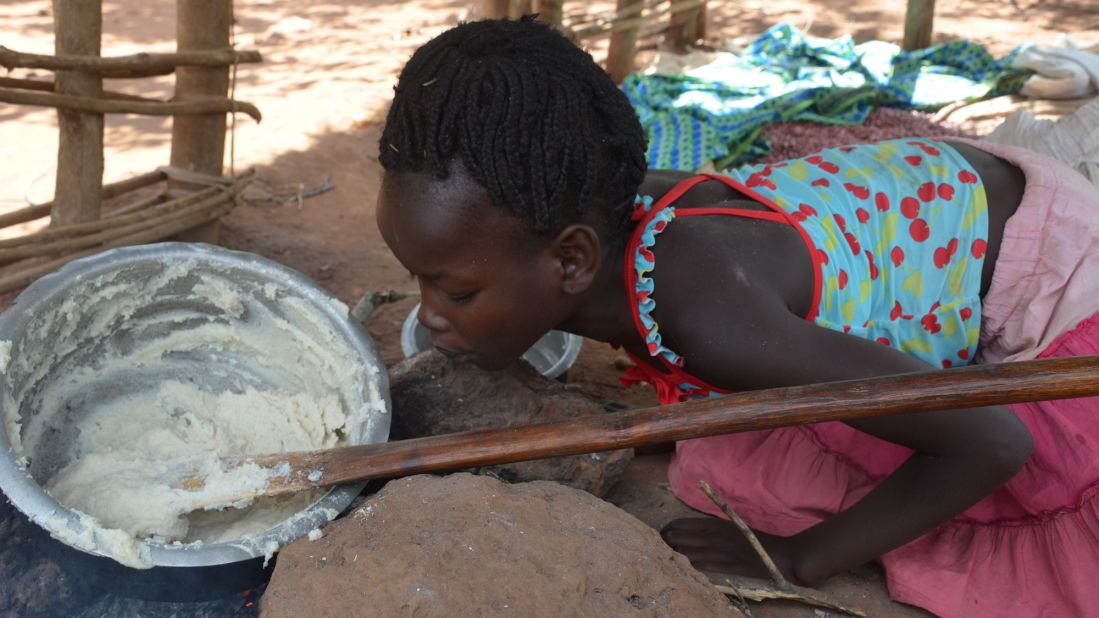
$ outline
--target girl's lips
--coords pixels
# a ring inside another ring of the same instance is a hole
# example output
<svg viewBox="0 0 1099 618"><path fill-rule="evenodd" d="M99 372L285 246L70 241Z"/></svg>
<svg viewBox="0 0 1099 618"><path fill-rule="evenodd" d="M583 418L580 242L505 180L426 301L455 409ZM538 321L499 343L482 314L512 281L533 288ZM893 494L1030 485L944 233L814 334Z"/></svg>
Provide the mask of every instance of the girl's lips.
<svg viewBox="0 0 1099 618"><path fill-rule="evenodd" d="M460 352L437 346L435 346L435 349L449 359L454 361L458 361L467 359L469 355L468 353Z"/></svg>

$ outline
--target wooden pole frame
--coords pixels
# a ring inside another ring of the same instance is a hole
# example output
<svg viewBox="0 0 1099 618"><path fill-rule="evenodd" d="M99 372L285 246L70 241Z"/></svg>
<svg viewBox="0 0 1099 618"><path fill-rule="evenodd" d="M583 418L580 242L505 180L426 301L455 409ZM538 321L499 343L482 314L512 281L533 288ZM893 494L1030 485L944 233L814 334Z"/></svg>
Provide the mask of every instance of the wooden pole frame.
<svg viewBox="0 0 1099 618"><path fill-rule="evenodd" d="M629 29L650 25L672 12L689 10L697 8L705 4L707 0L675 0L671 2L664 0L645 0L640 4L635 4L608 17L598 19L583 27L574 30L575 39L581 40L591 38L596 38ZM668 26L659 28L654 32L667 32Z"/></svg>
<svg viewBox="0 0 1099 618"><path fill-rule="evenodd" d="M113 198L133 190L154 184L167 178L166 174L162 171L157 170L111 184L102 186L100 197L104 200ZM0 229L48 216L53 208L54 202L50 201L42 204L30 206L11 212L0 214Z"/></svg>
<svg viewBox="0 0 1099 618"><path fill-rule="evenodd" d="M51 107L58 110L59 140L55 197L50 202L0 214L0 229L52 215L51 228L0 242L0 263L20 262L0 278L0 293L14 290L76 258L119 246L168 239L216 241L216 221L237 205L236 195L254 176L253 170L231 179L221 177L226 145L226 113L243 112L260 122L261 116L256 106L229 98L229 66L263 60L257 51L234 51L231 44L232 0L178 0L177 52L102 58L102 0L53 0L55 55L26 54L0 46L0 68L41 68L56 72L54 81L0 77L0 102ZM171 165L109 185L102 185L104 116L107 112L174 116ZM174 74L177 78L176 97L168 101L103 90L103 79ZM166 192L102 214L103 200L167 180ZM185 232L204 226L203 233L189 235ZM165 201L165 194L181 196Z"/></svg>
<svg viewBox="0 0 1099 618"><path fill-rule="evenodd" d="M205 115L173 117L170 166L215 176L221 176L225 157L226 120L224 112ZM230 35L233 19L233 0L177 0L177 52L184 53L225 49L230 47ZM175 101L180 102L193 102L211 97L227 98L229 87L229 69L224 66L179 66L176 71ZM181 240L213 243L217 240L219 224L215 221L182 235ZM191 190L196 186L182 181L169 180L168 193L178 189Z"/></svg>
<svg viewBox="0 0 1099 618"><path fill-rule="evenodd" d="M510 0L509 2L507 15L508 19L517 20L524 15L532 13L533 9L532 0Z"/></svg>
<svg viewBox="0 0 1099 618"><path fill-rule="evenodd" d="M634 70L634 59L636 51L637 37L640 27L640 22L638 25L612 32L609 44L606 62L606 71L615 83L619 83ZM617 0L616 5L617 13L639 11L644 5L643 0Z"/></svg>
<svg viewBox="0 0 1099 618"><path fill-rule="evenodd" d="M231 211L238 203L237 196L255 176L253 169L236 178L224 179L228 184L218 189L216 194L205 191L175 201L176 208L168 210L160 209L153 218L137 218L130 216L122 216L105 219L104 233L96 226L85 224L78 226L90 234L74 236L66 245L56 244L50 247L50 251L66 251L63 256L41 263L21 264L0 278L0 294L19 288L75 259L107 249L162 240L216 220ZM158 174L161 178L172 174L158 170L111 186L134 188ZM75 225L58 231L75 231ZM8 258L19 258L19 254L7 254Z"/></svg>
<svg viewBox="0 0 1099 618"><path fill-rule="evenodd" d="M482 0L482 16L486 19L502 19L507 17L509 13L510 0Z"/></svg>
<svg viewBox="0 0 1099 618"><path fill-rule="evenodd" d="M560 26L563 18L563 0L534 0L534 12L539 13L539 20L554 26Z"/></svg>
<svg viewBox="0 0 1099 618"><path fill-rule="evenodd" d="M86 55L60 55L52 56L19 52L0 45L0 66L10 70L14 68L37 68L51 70L75 70L97 74L105 78L131 78L163 75L173 73L180 66L224 67L235 64L262 62L262 57L258 51L234 51L230 49L187 51L172 53L141 53L127 56L105 57Z"/></svg>
<svg viewBox="0 0 1099 618"><path fill-rule="evenodd" d="M100 216L102 183L104 163L103 147L104 131L104 117L102 112L58 107L59 138L56 180L52 218L54 224L62 225L95 220ZM58 55L99 55L101 47L102 19L102 0L52 0L55 29L55 50ZM32 96L68 98L99 98L102 93L102 77L79 70L58 70L56 75L54 95L24 93Z"/></svg>
<svg viewBox="0 0 1099 618"><path fill-rule="evenodd" d="M684 53L689 46L693 45L705 36L706 2L702 0L701 2L691 3L681 3L673 2L673 6L669 20L669 27L666 35L666 39L671 49L676 53ZM674 4L679 4L681 8L676 8Z"/></svg>
<svg viewBox="0 0 1099 618"><path fill-rule="evenodd" d="M907 52L930 47L933 33L933 24L935 0L907 0L907 4L902 47Z"/></svg>
<svg viewBox="0 0 1099 618"><path fill-rule="evenodd" d="M253 104L215 96L183 101L160 101L116 93L102 93L101 97L70 95L26 91L19 89L0 87L0 102L36 106L52 107L61 110L69 110L92 114L102 115L108 113L133 114L154 116L219 115L223 117L226 112L244 112L258 122L262 120L262 115Z"/></svg>

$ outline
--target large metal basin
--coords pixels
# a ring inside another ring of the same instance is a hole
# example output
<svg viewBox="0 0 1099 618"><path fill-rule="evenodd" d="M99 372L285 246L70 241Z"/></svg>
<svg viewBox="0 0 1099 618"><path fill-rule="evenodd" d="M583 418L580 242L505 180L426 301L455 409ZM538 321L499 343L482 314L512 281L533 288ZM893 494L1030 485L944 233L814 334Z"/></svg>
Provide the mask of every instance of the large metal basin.
<svg viewBox="0 0 1099 618"><path fill-rule="evenodd" d="M229 322L261 319L261 315L278 314L290 305L313 314L310 323L327 330L359 363L353 378L338 387L342 401L369 401L376 405L343 437L347 444L385 442L390 431L388 389L385 368L367 334L347 316L346 308L298 272L255 255L199 244L164 243L117 249L71 263L29 286L0 318L0 342L10 342L10 361L0 381L0 419L13 412L24 429L42 407L42 394L51 383L93 364L109 349L115 350L138 338L169 336L173 328L187 328L190 323L156 318L191 311ZM214 393L246 384L261 390L270 386L265 375L249 370L246 355L256 356L255 349L236 350L211 347L161 361L154 370L135 365L123 379L97 383L79 398L66 403L66 418L51 424L49 437L28 448L22 461L13 452L9 424L0 422L0 488L17 508L57 539L81 534L86 529L78 515L42 489L49 477L69 461L75 423L95 398L113 396L128 389L146 388L170 371L173 376L185 376ZM146 541L153 567L201 567L250 560L289 542L326 523L348 505L363 487L352 485L332 489L296 515L242 542L173 545ZM195 298L191 290L213 272L237 283L240 292L263 305L264 311L246 311L241 315L220 315L221 308ZM86 334L101 329L95 322L116 309L129 293L147 286L169 267L186 263L188 274L173 281L154 301L109 324L109 337ZM114 297L100 302L84 302L107 285L119 285ZM308 354L303 354L302 380L326 369L308 366ZM98 540L93 545L78 548L101 557L109 554Z"/></svg>

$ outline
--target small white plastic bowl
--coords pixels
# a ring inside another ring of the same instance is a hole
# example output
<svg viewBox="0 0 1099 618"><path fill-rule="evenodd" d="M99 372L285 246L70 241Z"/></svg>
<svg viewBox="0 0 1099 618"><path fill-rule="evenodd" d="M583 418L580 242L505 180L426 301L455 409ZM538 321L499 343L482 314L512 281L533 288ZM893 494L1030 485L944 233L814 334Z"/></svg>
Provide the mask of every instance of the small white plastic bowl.
<svg viewBox="0 0 1099 618"><path fill-rule="evenodd" d="M553 329L545 335L521 357L543 375L552 379L556 379L572 366L578 357L582 343L582 337ZM429 331L420 324L417 316L420 307L418 303L407 316L403 324L400 338L402 351L406 358L421 352L432 349Z"/></svg>

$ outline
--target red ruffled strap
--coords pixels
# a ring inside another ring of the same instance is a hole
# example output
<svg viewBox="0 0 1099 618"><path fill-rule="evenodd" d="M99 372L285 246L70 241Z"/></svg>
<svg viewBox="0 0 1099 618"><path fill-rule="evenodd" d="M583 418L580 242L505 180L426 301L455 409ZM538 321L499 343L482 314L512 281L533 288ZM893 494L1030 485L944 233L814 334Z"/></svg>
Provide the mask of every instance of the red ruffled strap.
<svg viewBox="0 0 1099 618"><path fill-rule="evenodd" d="M642 365L635 364L624 370L619 379L621 384L627 388L642 384L650 384L655 390L661 405L683 402L698 396L705 396L709 393L703 389L687 392L677 382L675 376L650 370Z"/></svg>

